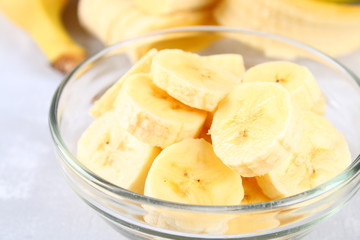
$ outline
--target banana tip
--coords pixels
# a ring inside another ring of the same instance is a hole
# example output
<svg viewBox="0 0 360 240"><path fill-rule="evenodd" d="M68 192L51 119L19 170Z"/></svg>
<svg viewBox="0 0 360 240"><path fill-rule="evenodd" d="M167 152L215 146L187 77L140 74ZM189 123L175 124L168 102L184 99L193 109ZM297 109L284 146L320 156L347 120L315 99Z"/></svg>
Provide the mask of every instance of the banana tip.
<svg viewBox="0 0 360 240"><path fill-rule="evenodd" d="M52 63L52 67L53 67L57 70L63 73L68 73L73 70L76 66L86 58L86 56L85 54L77 55L64 54L59 57L54 61Z"/></svg>

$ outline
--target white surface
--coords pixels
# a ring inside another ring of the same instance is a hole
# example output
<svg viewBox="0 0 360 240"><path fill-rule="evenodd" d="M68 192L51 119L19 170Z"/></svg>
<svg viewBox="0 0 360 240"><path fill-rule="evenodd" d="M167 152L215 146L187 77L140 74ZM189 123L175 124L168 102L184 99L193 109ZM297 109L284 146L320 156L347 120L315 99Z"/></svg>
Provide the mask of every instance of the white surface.
<svg viewBox="0 0 360 240"><path fill-rule="evenodd" d="M60 169L60 165L55 157L49 132L47 119L49 106L53 93L63 76L51 69L47 61L38 48L25 33L16 28L0 15L0 140L0 240L31 239L42 240L55 239L65 239L70 240L81 239L94 240L98 239L117 240L125 239L108 226L72 192L65 182ZM342 239L353 240L360 239L360 193L347 205L340 212L325 222L315 231L304 239L308 240L335 240ZM341 60L360 75L360 51Z"/></svg>

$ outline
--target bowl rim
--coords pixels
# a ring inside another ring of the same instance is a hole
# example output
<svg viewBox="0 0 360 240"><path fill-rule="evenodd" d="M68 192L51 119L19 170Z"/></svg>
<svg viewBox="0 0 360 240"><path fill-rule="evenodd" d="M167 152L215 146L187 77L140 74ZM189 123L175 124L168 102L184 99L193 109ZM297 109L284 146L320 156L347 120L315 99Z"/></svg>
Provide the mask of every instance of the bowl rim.
<svg viewBox="0 0 360 240"><path fill-rule="evenodd" d="M347 75L360 86L360 79L350 70L338 61L324 53L310 46L296 40L270 33L255 30L218 26L193 26L187 27L175 28L153 32L119 42L104 48L86 59L82 62L69 73L65 77L56 90L52 99L49 112L49 126L51 135L55 145L56 150L65 160L67 165L78 174L94 184L110 192L140 204L144 204L158 206L171 209L177 209L183 211L192 211L212 213L242 213L249 212L264 211L287 207L315 198L332 190L344 183L348 182L356 178L360 173L360 154L356 157L348 167L338 175L330 180L314 188L298 194L288 197L263 203L240 205L199 205L178 203L154 198L132 192L113 184L91 172L88 168L81 163L69 149L63 140L58 122L58 106L63 91L67 84L83 67L99 58L112 50L145 38L155 37L163 34L167 34L191 32L202 32L246 34L259 36L277 40L303 49L333 65L344 74ZM114 201L121 201L109 195Z"/></svg>

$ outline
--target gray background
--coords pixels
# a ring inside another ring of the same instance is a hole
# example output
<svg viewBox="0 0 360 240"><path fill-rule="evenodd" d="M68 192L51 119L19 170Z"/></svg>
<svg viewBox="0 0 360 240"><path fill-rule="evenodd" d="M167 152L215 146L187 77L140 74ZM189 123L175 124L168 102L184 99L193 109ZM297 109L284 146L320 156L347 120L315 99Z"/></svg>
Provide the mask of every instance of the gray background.
<svg viewBox="0 0 360 240"><path fill-rule="evenodd" d="M47 121L49 105L52 95L63 76L50 68L47 60L26 33L15 27L0 14L0 180L0 240L26 239L46 240L51 239L65 239L70 240L81 239L94 240L98 239L119 240L124 239L108 226L86 205L74 194L66 184L54 154ZM310 240L320 239L333 240L344 239L351 240L360 239L360 194L358 194L340 212L323 223L305 239ZM339 59L360 76L360 50L350 55ZM88 40L82 32L75 37L94 50L99 47L96 41ZM69 25L73 19L67 19Z"/></svg>

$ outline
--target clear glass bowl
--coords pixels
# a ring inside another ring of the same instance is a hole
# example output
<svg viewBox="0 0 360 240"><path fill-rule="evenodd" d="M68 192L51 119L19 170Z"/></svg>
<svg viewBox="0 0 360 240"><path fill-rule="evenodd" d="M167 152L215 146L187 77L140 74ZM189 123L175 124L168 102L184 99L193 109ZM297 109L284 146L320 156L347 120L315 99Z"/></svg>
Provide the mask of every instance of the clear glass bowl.
<svg viewBox="0 0 360 240"><path fill-rule="evenodd" d="M57 90L52 102L50 112L50 127L57 154L63 168L68 183L77 194L115 229L122 234L132 239L298 239L304 236L320 222L336 212L353 197L359 188L360 172L360 96L359 79L346 68L333 59L310 47L289 39L256 31L206 26L175 29L150 34L119 43L104 49L85 61L66 77ZM326 115L345 136L349 144L353 161L349 167L336 177L318 187L294 196L274 201L259 204L224 206L208 206L180 204L151 198L128 191L110 183L93 173L78 161L75 156L76 144L81 134L93 119L89 116L88 111L92 104L107 88L121 77L132 65L132 59L136 58L146 50L154 46L158 48L180 48L204 55L223 53L239 53L243 55L247 67L266 61L292 58L299 56L292 61L306 66L313 72L326 97L327 103L327 111ZM154 225L144 222L144 216L152 216ZM161 221L163 215L167 221ZM226 228L226 233L221 232Z"/></svg>

